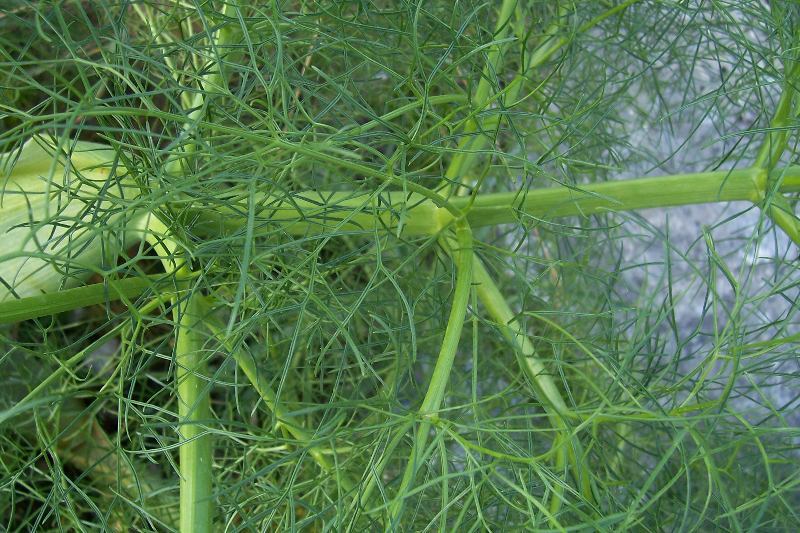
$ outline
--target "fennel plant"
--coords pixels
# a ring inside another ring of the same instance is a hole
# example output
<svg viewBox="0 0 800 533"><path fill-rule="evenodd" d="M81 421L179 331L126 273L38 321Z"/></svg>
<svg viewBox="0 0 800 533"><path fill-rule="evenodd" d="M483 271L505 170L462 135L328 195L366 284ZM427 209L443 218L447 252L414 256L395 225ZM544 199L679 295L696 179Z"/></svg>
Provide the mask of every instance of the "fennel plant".
<svg viewBox="0 0 800 533"><path fill-rule="evenodd" d="M66 2L4 0L0 12L0 461L0 530L228 531L677 530L794 531L799 527L798 269L800 168L797 134L800 80L798 6L792 1L661 0L343 1L338 0ZM662 211L685 220L677 235Z"/></svg>

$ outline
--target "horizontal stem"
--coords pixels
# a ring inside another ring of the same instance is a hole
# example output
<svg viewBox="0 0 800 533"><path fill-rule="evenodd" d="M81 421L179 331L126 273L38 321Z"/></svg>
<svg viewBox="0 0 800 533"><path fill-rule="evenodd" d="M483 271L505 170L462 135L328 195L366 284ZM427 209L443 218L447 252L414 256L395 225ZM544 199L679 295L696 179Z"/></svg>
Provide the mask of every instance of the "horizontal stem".
<svg viewBox="0 0 800 533"><path fill-rule="evenodd" d="M160 298L166 293L177 292L188 285L188 280L177 280L170 276L154 275L150 276L115 279L107 278L104 282L19 299L0 302L0 324L12 323L55 314L93 305L104 304L119 300L132 300L149 291Z"/></svg>
<svg viewBox="0 0 800 533"><path fill-rule="evenodd" d="M271 231L285 233L295 236L312 235L333 232L400 231L405 235L428 235L437 233L451 217L444 210L439 208L430 200L416 193L384 192L379 196L355 192L325 192L309 191L292 196L290 200L265 197L256 199L255 234L260 235ZM202 207L196 205L191 208L191 214L197 218L192 229L198 233L208 235L223 235L243 229L247 219L247 207L236 202Z"/></svg>
<svg viewBox="0 0 800 533"><path fill-rule="evenodd" d="M599 213L728 201L745 201L758 202L762 196L766 180L766 173L759 170L745 169L739 170L685 174L597 183L573 187L565 186L531 190L526 193L504 193L478 196L468 214L468 220L474 226L481 226L512 222L521 214L542 218L551 218L567 216L586 216ZM792 185L800 187L800 166L793 172L798 175L793 179L785 178L784 185L787 189Z"/></svg>
<svg viewBox="0 0 800 533"><path fill-rule="evenodd" d="M631 179L569 187L536 188L523 192L481 194L474 197L454 197L449 200L450 205L465 212L469 224L472 228L514 222L524 215L547 219L568 216L586 216L600 213L717 202L740 201L760 202L765 195L768 173L761 169L740 169ZM298 236L335 232L391 232L405 236L434 235L454 219L452 214L421 194L397 191L383 192L379 195L354 192L328 192L310 191L285 199L261 197L256 215L257 235L278 231ZM193 230L201 234L218 235L243 230L247 217L247 206L234 201L222 207L218 205L203 207L194 205L192 213L198 217ZM782 178L779 193L800 192L800 165L773 170L768 176Z"/></svg>

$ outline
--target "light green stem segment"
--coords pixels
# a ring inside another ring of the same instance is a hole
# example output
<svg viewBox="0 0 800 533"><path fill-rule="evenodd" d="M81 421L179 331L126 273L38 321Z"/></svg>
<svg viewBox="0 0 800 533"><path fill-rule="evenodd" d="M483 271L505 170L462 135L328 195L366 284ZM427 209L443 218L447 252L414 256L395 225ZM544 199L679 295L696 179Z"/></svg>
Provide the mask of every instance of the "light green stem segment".
<svg viewBox="0 0 800 533"><path fill-rule="evenodd" d="M538 397L547 408L549 412L559 417L565 416L569 409L565 403L557 386L541 360L537 355L534 347L530 339L525 333L515 314L485 268L481 260L476 255L473 259L473 274L475 288L479 298L489 314L502 333L515 348L521 358L525 369Z"/></svg>
<svg viewBox="0 0 800 533"><path fill-rule="evenodd" d="M760 201L766 184L767 172L759 169L706 172L624 180L577 186L573 188L565 186L532 190L525 194L515 193L504 193L478 196L468 214L468 221L475 226L490 225L511 222L523 215L545 219L567 216L585 216L599 213L728 201ZM783 187L787 190L800 190L800 166L788 169Z"/></svg>
<svg viewBox="0 0 800 533"><path fill-rule="evenodd" d="M189 290L173 298L175 330L175 356L180 448L179 453L180 495L180 533L205 533L211 531L213 518L212 481L213 444L211 436L202 427L211 421L210 394L210 385L206 377L206 368L202 327L206 314L202 306L202 296ZM156 249L166 272L175 272L175 279L183 285L198 276L192 272L172 237L170 229L156 216L149 216L143 223L143 237Z"/></svg>
<svg viewBox="0 0 800 533"><path fill-rule="evenodd" d="M334 467L328 458L323 454L321 449L313 444L313 435L309 431L293 422L281 405L277 401L276 395L266 379L259 371L252 357L239 349L231 352L240 368L264 401L268 409L272 411L278 424L284 427L299 442L308 447L308 453L325 472L334 473ZM222 338L225 330L219 330L215 333ZM346 490L352 489L352 483L347 483Z"/></svg>
<svg viewBox="0 0 800 533"><path fill-rule="evenodd" d="M180 432L182 443L179 451L180 467L180 532L185 533L204 533L212 530L212 463L213 453L210 435L204 435L199 422L211 420L209 386L203 377L205 370L202 352L202 340L199 329L202 323L199 295L190 294L175 306L176 335L176 354L179 413L181 424ZM224 66L220 53L220 48L232 44L233 30L230 25L224 25L212 38L211 43L218 60L215 69L211 69L202 77L201 90L194 95L183 135L188 136L196 133L197 126L205 115L205 95L215 91L226 91ZM185 154L166 163L165 167L168 173L178 173L185 168L184 157L196 150L194 141L185 145ZM176 277L180 279L191 274L181 258L173 248L162 260L168 272L170 260L177 260ZM227 0L222 11L223 16L231 16L237 7L232 0Z"/></svg>
<svg viewBox="0 0 800 533"><path fill-rule="evenodd" d="M425 396L419 409L420 423L412 446L412 450L396 498L390 508L391 527L395 530L398 526L405 499L412 487L424 453L432 423L436 418L444 397L453 365L465 319L471 290L473 257L471 229L461 222L456 225L456 239L448 239L454 249L450 251L458 257L456 264L457 275L452 305L440 352Z"/></svg>
<svg viewBox="0 0 800 533"><path fill-rule="evenodd" d="M770 126L770 131L760 148L753 166L764 168L772 168L777 165L788 143L791 119L797 114L794 103L796 94L794 87L800 74L800 62L792 61L792 65L786 69L786 82Z"/></svg>
<svg viewBox="0 0 800 533"><path fill-rule="evenodd" d="M782 94L771 123L771 130L762 144L753 166L757 168L773 169L780 160L788 144L791 121L798 113L798 109L795 103L797 92L795 88L800 74L800 62L793 58L790 65L786 70L786 80ZM773 196L765 200L766 206L765 210L768 216L800 247L800 220L795 214L787 199L779 191ZM778 178L773 172L771 180Z"/></svg>
<svg viewBox="0 0 800 533"><path fill-rule="evenodd" d="M355 481L345 474L338 472L334 465L323 452L322 448L314 444L314 435L307 429L291 421L291 417L277 400L276 394L266 377L260 372L253 357L243 349L235 347L225 335L225 328L220 325L217 320L209 317L205 322L205 326L211 331L215 338L234 358L240 368L273 414L278 424L285 428L299 443L307 448L309 454L320 467L326 472L337 476L342 488L347 492L351 491L356 485ZM210 308L208 303L204 301L204 308L207 313Z"/></svg>
<svg viewBox="0 0 800 533"><path fill-rule="evenodd" d="M717 202L738 201L761 202L764 197L768 176L781 176L779 191L783 193L800 192L800 166L792 166L767 172L763 169L744 169L640 178L570 187L564 186L532 189L525 192L481 194L474 198L454 197L448 201L451 205L466 212L466 219L471 228L515 222L526 216L547 220L567 216L586 216L600 213ZM391 232L409 236L438 234L454 218L451 210L439 207L430 199L418 193L385 192L378 196L353 192L321 192L313 191L292 196L291 201L264 196L257 199L258 209L256 215L259 235L269 232L284 232L297 236L346 231L359 232ZM198 221L193 229L212 236L242 230L246 219L246 206L235 201L228 206L204 209L197 207Z"/></svg>
<svg viewBox="0 0 800 533"><path fill-rule="evenodd" d="M185 533L203 533L211 531L212 518L212 437L201 427L211 419L210 403L203 351L203 339L198 333L203 319L197 295L190 294L176 306L174 313L177 325L176 352L178 405L180 422L179 430L181 445L179 450L180 482L180 532Z"/></svg>
<svg viewBox="0 0 800 533"><path fill-rule="evenodd" d="M475 289L482 304L503 335L513 346L521 368L526 374L537 397L549 415L553 427L559 430L560 436L554 440L554 446L557 450L557 464L565 463L567 458L572 466L573 473L580 486L581 493L588 502L593 500L588 469L583 465L579 458L581 447L579 440L573 437L567 423L568 418L573 417L558 388L550 372L537 354L534 345L492 278L479 258L474 255L473 264L473 277ZM561 503L561 493L554 497L550 510L556 513Z"/></svg>
<svg viewBox="0 0 800 533"><path fill-rule="evenodd" d="M767 212L770 217L790 238L796 244L800 247L800 219L795 215L791 205L783 195L777 194L769 200L769 206Z"/></svg>
<svg viewBox="0 0 800 533"><path fill-rule="evenodd" d="M126 305L143 293L152 292L155 296L155 301L167 300L167 295L184 284L176 286L174 279L165 279L163 275L125 278L120 280L107 279L103 282L19 299L0 302L0 324L13 323L39 317L53 315L79 308L122 300Z"/></svg>
<svg viewBox="0 0 800 533"><path fill-rule="evenodd" d="M209 66L205 69L205 74L201 77L200 90L194 93L189 104L189 111L182 135L186 137L196 134L199 124L205 116L207 95L224 94L227 90L226 76L223 55L225 48L233 44L235 33L231 24L225 24L214 35L211 42L214 54L218 60L214 66ZM180 173L185 158L195 152L197 147L196 142L188 142L184 147L184 153L178 157L168 161L166 165L167 173ZM230 17L234 15L237 7L233 0L225 0L221 13L224 17Z"/></svg>
<svg viewBox="0 0 800 533"><path fill-rule="evenodd" d="M532 189L524 193L479 194L470 207L471 198L455 197L450 200L451 204L466 211L466 218L472 228L514 222L526 216L544 219L640 209L729 201L746 201L762 204L769 180L777 180L779 193L800 193L800 165L768 170L764 169L749 169L643 178L585 185L578 188L557 187ZM348 231L360 233L386 232L399 233L406 237L437 234L454 218L450 212L418 193L384 192L379 196L350 192L315 192L297 194L290 201L264 196L257 198L256 234L283 233L299 236ZM192 231L209 236L216 236L244 230L247 222L247 204L234 199L225 206L194 207L192 212L197 218ZM3 311L8 304L8 319L0 312L0 322L7 322L64 311L88 304L65 294L61 307L33 312L43 298L0 304ZM777 194L772 199L771 215L790 235L798 231L789 204ZM143 285L128 295L133 297L145 289ZM176 265L164 263L167 270L173 270ZM141 284L134 280L123 283Z"/></svg>

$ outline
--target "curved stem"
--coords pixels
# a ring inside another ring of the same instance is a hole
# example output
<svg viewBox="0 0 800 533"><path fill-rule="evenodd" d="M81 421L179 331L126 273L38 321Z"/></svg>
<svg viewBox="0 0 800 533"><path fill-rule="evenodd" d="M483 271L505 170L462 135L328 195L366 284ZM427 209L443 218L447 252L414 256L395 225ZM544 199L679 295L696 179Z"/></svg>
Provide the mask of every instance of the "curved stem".
<svg viewBox="0 0 800 533"><path fill-rule="evenodd" d="M796 83L800 74L800 63L794 58L789 61L793 64L785 69L785 85L771 123L771 129L760 148L753 166L770 170L774 169L781 158L788 144L790 128L790 120L796 116L798 111L795 101L797 93ZM785 232L794 243L800 246L800 220L794 213L788 201L779 191L775 191L774 195L767 195L767 189L776 180L780 180L782 176L773 174L772 178L764 185L763 194L765 198L760 204L772 221Z"/></svg>
<svg viewBox="0 0 800 533"><path fill-rule="evenodd" d="M180 468L180 532L204 533L212 530L212 464L213 454L211 436L205 433L200 424L211 419L209 387L204 377L205 365L202 348L203 342L199 329L203 321L199 299L200 295L190 291L184 300L175 300L174 317L176 326L175 355L177 370L176 376L180 423L180 433L182 444L179 450ZM205 95L212 90L224 89L226 79L220 49L232 42L234 34L231 25L223 25L210 40L216 56L216 69L209 69L201 78L201 91L197 92L192 100L182 134L185 137L195 134L205 115ZM167 252L162 259L165 270L174 272L177 280L192 276L192 272L169 238L153 243L156 248ZM190 142L184 146L184 153L179 157L168 161L165 166L168 173L178 173L187 168L185 158L196 150L196 142ZM230 16L238 8L234 2L226 2L222 10L222 16ZM153 223L166 235L170 234L162 223L153 217Z"/></svg>
<svg viewBox="0 0 800 533"><path fill-rule="evenodd" d="M800 219L795 215L791 205L784 195L776 194L768 200L767 213L775 224L779 226L796 245L800 246Z"/></svg>
<svg viewBox="0 0 800 533"><path fill-rule="evenodd" d="M251 383L267 407L272 411L277 422L283 426L298 442L307 447L309 454L326 473L337 475L344 491L351 491L357 484L348 476L339 472L323 453L322 449L313 443L313 434L303 427L289 421L291 418L277 401L275 392L270 386L268 381L258 369L251 355L241 348L236 348L226 336L225 328L213 320L207 320L204 325L209 329L216 339L234 358L237 364ZM203 301L203 307L207 308L207 303Z"/></svg>
<svg viewBox="0 0 800 533"><path fill-rule="evenodd" d="M785 85L770 125L770 130L760 148L753 166L759 168L774 168L779 161L788 143L790 130L790 121L796 113L794 102L797 91L795 87L800 70L800 63L792 59L792 65L785 70Z"/></svg>
<svg viewBox="0 0 800 533"><path fill-rule="evenodd" d="M427 443L432 423L437 417L437 412L441 406L452 369L465 319L472 282L472 234L468 225L460 221L455 228L457 238L449 239L450 245L456 247L451 251L457 255L455 290L449 318L440 350L426 394L419 409L420 423L415 437L410 456L395 499L390 508L391 528L397 528L402 512L405 498L412 487Z"/></svg>

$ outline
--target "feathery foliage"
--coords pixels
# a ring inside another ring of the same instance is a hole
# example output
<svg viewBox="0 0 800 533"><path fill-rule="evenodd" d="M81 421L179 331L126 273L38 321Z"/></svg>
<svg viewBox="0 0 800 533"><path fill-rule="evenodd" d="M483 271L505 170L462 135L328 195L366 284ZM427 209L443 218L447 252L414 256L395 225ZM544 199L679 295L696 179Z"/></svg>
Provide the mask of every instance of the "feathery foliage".
<svg viewBox="0 0 800 533"><path fill-rule="evenodd" d="M262 531L283 530L668 530L795 531L799 525L798 269L800 168L797 134L800 73L797 6L791 1L580 0L428 1L341 0L66 2L5 0L0 11L0 414L0 530ZM680 232L645 208L709 204L706 214L695 221L679 206Z"/></svg>

